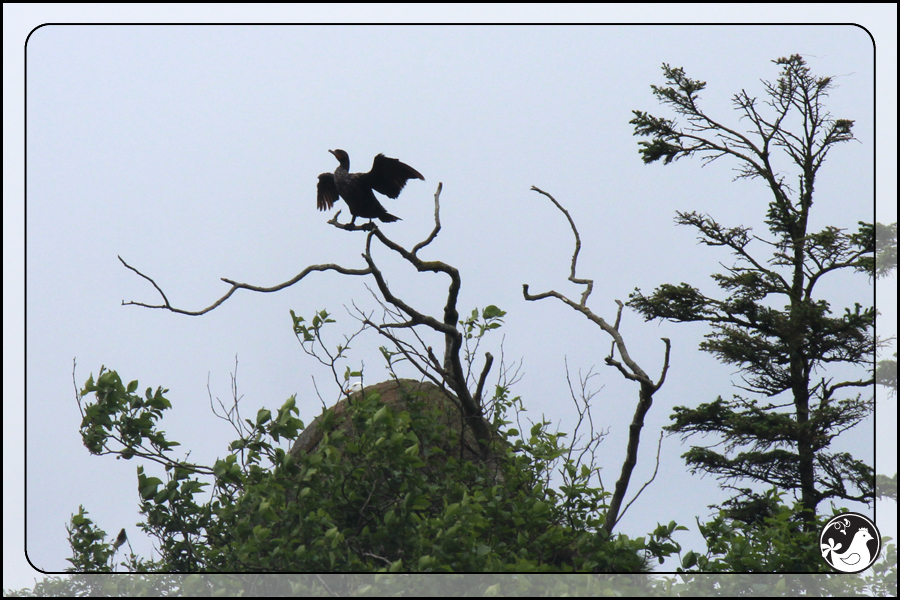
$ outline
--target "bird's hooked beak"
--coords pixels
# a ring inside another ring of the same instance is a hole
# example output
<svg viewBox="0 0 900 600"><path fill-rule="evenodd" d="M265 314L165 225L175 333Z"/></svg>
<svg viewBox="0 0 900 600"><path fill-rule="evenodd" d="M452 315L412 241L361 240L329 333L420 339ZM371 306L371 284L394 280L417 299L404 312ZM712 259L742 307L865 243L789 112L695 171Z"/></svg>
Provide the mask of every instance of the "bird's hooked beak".
<svg viewBox="0 0 900 600"><path fill-rule="evenodd" d="M328 150L339 162L343 166L346 168L349 168L349 157L346 151L340 149Z"/></svg>

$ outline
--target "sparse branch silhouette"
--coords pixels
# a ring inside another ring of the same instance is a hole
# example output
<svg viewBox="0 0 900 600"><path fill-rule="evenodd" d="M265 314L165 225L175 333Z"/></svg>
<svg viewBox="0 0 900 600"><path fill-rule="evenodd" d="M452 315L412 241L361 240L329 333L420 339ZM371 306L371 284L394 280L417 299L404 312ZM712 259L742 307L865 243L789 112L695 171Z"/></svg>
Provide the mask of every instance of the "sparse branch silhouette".
<svg viewBox="0 0 900 600"><path fill-rule="evenodd" d="M371 275L386 303L406 317L403 321L376 323L363 314L361 321L385 336L425 375L428 368L434 369L438 376L429 378L452 391L466 420L478 439L481 454L486 457L493 434L484 416L482 395L485 381L493 363L492 355L485 352L485 362L474 392L468 389L466 372L461 357L464 335L458 328L459 316L457 305L461 282L459 271L453 266L439 260L425 261L418 257L418 252L429 245L440 233L440 197L442 186L439 182L434 197L434 227L427 237L409 250L389 238L372 222L358 225L354 223L342 224L337 221L340 211L327 223L347 231L367 231L363 258L367 266L357 269L331 264L310 265L290 280L268 287L238 282L228 278L221 279L232 286L226 294L204 309L193 311L173 306L164 291L153 279L119 258L123 265L149 281L162 297L164 303L156 305L131 301L122 304L161 309L191 316L199 316L214 310L240 289L263 293L277 292L297 283L313 272L331 271L354 276ZM417 310L392 291L371 254L372 239L377 239L382 245L395 252L421 272L444 273L450 280L445 307L440 319ZM444 337L445 348L443 361L438 361L429 345L416 350L388 331L392 329L413 328L419 325L424 325Z"/></svg>
<svg viewBox="0 0 900 600"><path fill-rule="evenodd" d="M119 259L125 267L133 271L150 282L163 298L164 304L156 305L132 301L122 301L122 305L132 305L146 308L165 309L175 313L191 316L199 316L207 313L215 309L227 300L236 290L243 289L263 293L270 293L279 291L295 284L311 273L332 270L345 275L366 275L370 273L368 269L351 269L332 264L311 265L302 271L292 279L271 287L258 286L234 281L224 277L220 279L232 286L228 292L209 306L196 312L172 306L166 295L154 280L129 264L119 255ZM360 225L355 228L362 228Z"/></svg>
<svg viewBox="0 0 900 600"><path fill-rule="evenodd" d="M613 338L613 345L609 354L605 359L606 364L617 368L624 377L640 384L639 398L633 419L630 426L626 457L610 503L605 525L606 532L611 532L621 517L620 512L633 470L637 463L637 453L645 416L651 407L654 393L663 385L669 367L670 345L669 338L662 338L665 345L665 353L663 367L658 381L654 382L629 355L623 338L619 332L623 303L617 300L618 310L614 327L585 305L593 287L593 280L576 277L577 258L581 248L580 237L573 219L566 209L550 194L532 185L532 190L544 195L566 216L575 237L575 248L572 256L569 280L577 284L586 286L580 302L576 302L553 290L537 294L529 294L529 285L523 284L523 295L526 300L533 301L551 297L556 298L580 313L596 324ZM613 357L617 349L622 359L618 361Z"/></svg>

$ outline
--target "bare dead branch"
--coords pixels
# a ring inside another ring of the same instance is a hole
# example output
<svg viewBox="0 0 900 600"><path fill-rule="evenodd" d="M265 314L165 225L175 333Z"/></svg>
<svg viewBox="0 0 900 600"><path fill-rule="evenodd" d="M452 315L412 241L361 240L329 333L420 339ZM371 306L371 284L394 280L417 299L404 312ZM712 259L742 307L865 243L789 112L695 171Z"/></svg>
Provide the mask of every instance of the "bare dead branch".
<svg viewBox="0 0 900 600"><path fill-rule="evenodd" d="M377 227L368 233L363 257L368 266L367 272L372 275L384 299L405 314L408 321L394 326L413 327L421 324L444 336L445 342L444 360L439 371L444 381L456 395L462 407L463 413L478 439L480 454L487 456L493 433L483 418L483 408L468 390L465 373L460 356L464 336L457 328L459 320L457 304L461 281L458 269L441 261L422 261L415 253L435 239L440 227L439 213L440 207L439 200L442 187L439 183L435 196L435 227L429 236L411 252L390 239ZM384 246L396 252L419 271L442 273L450 278L447 294L447 300L442 321L418 311L392 292L372 256L371 249L372 238L377 238ZM437 362L432 352L428 350L430 360Z"/></svg>
<svg viewBox="0 0 900 600"><path fill-rule="evenodd" d="M374 234L379 236L379 240L391 249L395 249L416 266L418 270L440 270L436 268L430 269L422 268L422 262L410 253L384 236L377 228L368 234L366 242L366 251L363 257L368 265L367 271L372 274L381 293L387 301L403 311L409 318L411 324L424 324L439 332L449 335L457 331L455 325L448 325L430 316L417 311L392 293L386 282L381 271L377 268L371 255L371 241ZM458 273L456 275L458 281Z"/></svg>
<svg viewBox="0 0 900 600"><path fill-rule="evenodd" d="M311 273L319 271L334 271L346 275L372 275L386 304L381 302L386 311L389 305L395 317L406 316L400 322L376 323L360 311L362 324L373 328L391 341L401 354L424 375L440 385L445 384L456 394L462 407L463 414L479 440L481 452L486 455L493 432L482 416L481 395L486 377L491 368L492 358L489 354L474 398L467 387L467 380L460 356L464 336L458 329L459 316L457 304L461 283L459 272L455 267L440 261L422 261L416 254L431 243L440 231L440 195L443 184L438 184L434 197L434 227L427 237L409 251L389 238L372 222L361 224L337 222L340 211L327 223L347 231L366 231L365 252L362 256L367 266L361 269L353 269L334 264L310 265L290 280L270 287L259 286L223 278L231 287L220 299L204 309L191 311L173 306L159 285L150 277L120 259L124 266L151 282L164 301L156 305L131 301L122 303L150 308L159 308L186 315L198 316L214 310L239 289L263 293L277 292L293 285ZM417 310L392 292L372 255L371 248L373 238L398 254L418 270L446 274L450 280L442 320ZM444 362L440 363L416 331L417 325L424 325L445 338ZM426 350L418 350L391 332L408 328ZM331 367L336 380L339 380L333 364L340 356L334 356L325 349L325 357L319 359ZM325 348L317 333L316 343ZM438 377L428 371L432 366Z"/></svg>
<svg viewBox="0 0 900 600"><path fill-rule="evenodd" d="M581 245L580 237L573 219L567 210L548 193L534 186L531 189L549 198L554 204L566 217L573 231L575 238L575 248L572 256L569 280L574 283L587 286L581 297L580 305L584 306L593 288L593 280L576 278L576 270L578 254L580 253Z"/></svg>
<svg viewBox="0 0 900 600"><path fill-rule="evenodd" d="M493 361L493 355L489 352L485 352L485 364L479 379L474 397L475 402L479 406L483 406L482 399L482 393L486 378L491 368Z"/></svg>
<svg viewBox="0 0 900 600"><path fill-rule="evenodd" d="M585 305L593 286L593 280L576 278L577 258L581 248L580 238L572 218L559 202L549 194L533 186L532 189L546 196L567 217L576 239L575 247L572 257L569 280L575 283L587 286L579 303L553 290L534 295L530 294L528 284L523 284L523 294L526 300L533 301L553 297L581 313L613 338L610 354L604 359L607 365L615 367L626 379L638 382L640 386L637 405L630 428L625 460L622 465L621 474L616 483L605 523L605 530L610 534L620 518L619 513L629 484L630 478L637 463L637 453L640 441L640 436L646 414L652 405L653 395L663 384L669 366L670 342L667 338L663 338L666 348L663 369L658 381L654 382L630 356L619 330L623 308L623 302L617 300L618 308L614 327L609 324ZM615 350L618 350L621 361L614 359Z"/></svg>
<svg viewBox="0 0 900 600"><path fill-rule="evenodd" d="M654 481L657 476L660 462L661 446L663 435L663 431L660 431L656 457L656 462L653 474L651 476L641 487L630 501L625 506L621 511L616 521L620 521L630 507L639 497L648 486Z"/></svg>
<svg viewBox="0 0 900 600"><path fill-rule="evenodd" d="M226 301L238 288L263 293L270 293L282 290L295 284L311 273L332 270L345 275L364 275L369 274L369 269L350 269L334 264L311 265L290 280L271 287L265 287L237 282L227 278L220 279L232 286L228 292L211 305L198 311L190 311L174 307L170 303L165 294L153 279L128 264L119 256L120 260L124 266L151 282L163 298L165 304L159 305L152 305L144 303L131 301L122 301L122 305L133 305L148 308L165 309L175 313L191 316L199 316L211 311Z"/></svg>
<svg viewBox="0 0 900 600"><path fill-rule="evenodd" d="M615 301L618 307L614 329L618 330L621 322L621 318L624 306L624 303L617 299ZM611 358L614 354L615 348L615 341L611 342L611 347L609 355Z"/></svg>
<svg viewBox="0 0 900 600"><path fill-rule="evenodd" d="M217 396L216 400L223 413L219 414L213 402L213 397L210 384L210 377L208 373L207 389L211 412L218 418L229 423L235 431L239 437L244 437L246 433L243 420L241 420L239 402L241 398L237 395L237 387L236 378L238 366L238 359L236 354L234 371L231 376L232 382L232 393L233 401L231 409L226 408L223 402Z"/></svg>
<svg viewBox="0 0 900 600"><path fill-rule="evenodd" d="M311 379L318 398L319 398L320 402L322 405L323 410L324 410L328 407L327 406L321 394L318 389L317 384L315 377L311 375Z"/></svg>
<svg viewBox="0 0 900 600"><path fill-rule="evenodd" d="M442 183L439 182L434 196L435 206L434 215L435 227L427 238L413 247L412 254L415 256L420 249L430 244L436 237L441 229L440 218L440 210L439 199L442 188Z"/></svg>
<svg viewBox="0 0 900 600"><path fill-rule="evenodd" d="M669 367L669 362L671 345L670 338L659 338L664 342L665 346L664 364L661 373L660 378L656 384L656 389L660 389L665 381L667 372Z"/></svg>
<svg viewBox="0 0 900 600"><path fill-rule="evenodd" d="M459 317L456 304L460 287L460 277L457 269L440 261L423 261L385 236L378 228L368 234L364 257L383 297L390 303L407 315L411 324L415 325L422 324L445 336L445 353L441 376L459 399L463 412L478 438L480 453L487 456L492 433L482 418L482 408L474 399L466 386L465 375L460 356L463 336L457 328ZM396 251L419 270L445 273L451 278L443 322L417 311L392 292L371 255L371 239L376 236L385 246Z"/></svg>
<svg viewBox="0 0 900 600"><path fill-rule="evenodd" d="M428 356L432 363L433 368L435 368L438 372L444 376L444 372L440 362L434 354L432 347L428 346L427 349Z"/></svg>
<svg viewBox="0 0 900 600"><path fill-rule="evenodd" d="M412 365L426 378L430 380L440 388L443 383L443 377L438 378L422 365L429 364L429 358L414 350L411 345L392 334L385 325L380 325L367 319L364 323L376 330L376 332L390 340L407 361ZM443 375L442 371L438 371L438 375Z"/></svg>
<svg viewBox="0 0 900 600"><path fill-rule="evenodd" d="M371 220L367 223L357 225L353 223L342 224L337 221L338 217L343 211L339 210L327 223L344 230L349 231L357 231L361 230L366 231L370 231L377 227L375 223Z"/></svg>

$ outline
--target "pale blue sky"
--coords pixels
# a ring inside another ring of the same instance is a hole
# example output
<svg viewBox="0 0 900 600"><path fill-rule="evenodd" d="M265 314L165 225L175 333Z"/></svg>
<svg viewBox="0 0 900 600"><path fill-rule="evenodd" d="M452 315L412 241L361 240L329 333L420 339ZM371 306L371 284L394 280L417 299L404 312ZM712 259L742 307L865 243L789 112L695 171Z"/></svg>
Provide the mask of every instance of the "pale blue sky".
<svg viewBox="0 0 900 600"><path fill-rule="evenodd" d="M8 325L21 296L8 296L6 283L22 265L21 162L4 160L4 457L4 587L29 585L21 551L24 523L31 561L45 570L62 570L68 553L64 526L81 503L110 535L126 526L136 552L150 555L150 541L137 531L136 463L90 456L80 443L71 369L76 357L78 386L103 364L145 387L167 386L174 406L162 428L202 463L222 455L234 432L210 414L207 391L226 399L236 354L244 415L297 394L302 418L309 422L321 409L311 379L326 387L330 375L303 354L290 330L289 309L304 315L328 307L343 334L355 325L342 305L372 303L363 281L325 273L274 295L239 292L215 312L196 318L120 305L122 299L157 303L156 290L119 264L117 254L158 281L174 304L191 310L205 307L227 290L220 276L265 286L287 280L310 264L329 262L359 268L364 235L335 230L315 208L315 176L336 166L328 148L347 149L353 171L366 171L378 151L405 161L425 175L384 206L403 221L383 227L391 238L410 246L430 232L435 186L442 181L442 232L425 255L457 265L463 276L460 310L495 304L507 311L504 350L510 360L524 359L522 380L516 387L533 420L545 416L567 431L575 420L565 381L564 357L574 372L596 366L595 422L611 431L600 452L607 487L618 475L637 390L603 363L610 338L558 302L525 303L520 284L578 295L580 290L565 281L573 242L565 219L529 187L546 189L569 209L583 236L579 275L597 280L590 306L609 320L632 289L686 281L715 294L708 276L731 257L697 245L692 231L672 225L674 210L706 211L725 224L761 227L767 193L760 182L732 181L734 163L684 160L666 167L642 165L629 122L632 108L667 115L650 94L650 84L662 84L661 62L684 67L690 77L709 82L702 99L707 110L737 125L729 98L740 89L762 96L761 79L776 79L775 58L801 52L815 74L838 76L828 106L834 117L855 119L858 142L834 148L817 184L816 227L870 221L876 182L882 198L878 220L896 221L896 27L886 33L877 60L895 79L878 78L879 102L879 181L874 180L873 48L867 31L853 26L207 26L54 26L37 29L28 42L27 351L28 435L27 522L22 517L21 340ZM672 368L648 418L633 491L653 472L656 437L676 404L694 405L733 393L734 372L696 349L705 327L644 322L628 311L622 329L633 357L655 378L661 365L663 336L673 339ZM123 12L12 13L4 6L4 156L22 149L21 95L8 97L8 78L21 86L21 47L30 29L43 22L246 20L240 11L216 14L209 7L136 7ZM694 516L708 517L707 505L723 499L714 479L686 476L679 439L666 437L658 478L625 516L619 530L637 537L672 519L695 530ZM402 298L437 314L447 285L440 277L419 276L384 252L375 252ZM872 297L864 277L838 277L822 286L838 308ZM823 21L849 20L867 24L877 37L887 9L853 6L860 16L823 6ZM373 334L356 344L351 367L364 360L368 383L385 378ZM294 7L263 19L289 22L346 16ZM842 442L860 456L871 456L871 423ZM879 455L879 472L896 472L896 430L890 427L891 457ZM664 13L618 9L622 21L642 21ZM615 18L597 8L564 20ZM689 549L703 549L694 531L678 539ZM520 17L505 9L476 19ZM499 355L499 334L488 349Z"/></svg>

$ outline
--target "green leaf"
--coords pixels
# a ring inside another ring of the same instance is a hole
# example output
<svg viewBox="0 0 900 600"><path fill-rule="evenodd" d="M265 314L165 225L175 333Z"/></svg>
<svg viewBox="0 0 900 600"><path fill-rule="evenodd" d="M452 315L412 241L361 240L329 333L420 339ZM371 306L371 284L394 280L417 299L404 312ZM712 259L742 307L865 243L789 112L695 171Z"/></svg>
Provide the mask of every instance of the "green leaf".
<svg viewBox="0 0 900 600"><path fill-rule="evenodd" d="M267 409L260 409L257 414L256 426L260 426L264 424L270 420L272 415L271 411Z"/></svg>
<svg viewBox="0 0 900 600"><path fill-rule="evenodd" d="M163 483L161 479L154 477L146 477L141 483L139 490L140 495L142 499L147 500L155 496L158 492L159 486Z"/></svg>
<svg viewBox="0 0 900 600"><path fill-rule="evenodd" d="M506 312L500 309L494 305L489 305L484 309L482 314L485 319L490 319L502 317L506 315Z"/></svg>

